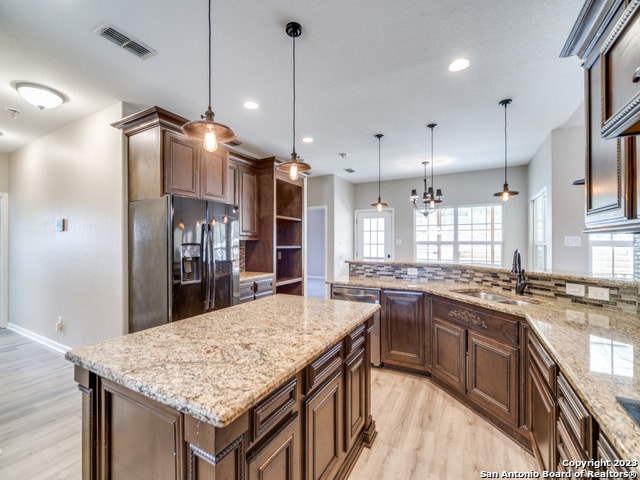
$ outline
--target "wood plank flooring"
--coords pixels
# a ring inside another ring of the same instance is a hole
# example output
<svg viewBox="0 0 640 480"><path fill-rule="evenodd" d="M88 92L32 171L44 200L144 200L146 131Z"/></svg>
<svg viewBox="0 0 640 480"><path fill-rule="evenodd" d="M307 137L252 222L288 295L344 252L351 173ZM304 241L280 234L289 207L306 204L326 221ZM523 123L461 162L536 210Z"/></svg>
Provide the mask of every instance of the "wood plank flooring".
<svg viewBox="0 0 640 480"><path fill-rule="evenodd" d="M378 435L371 449L364 449L350 476L350 480L430 480L451 480L480 478L480 471L530 471L536 468L534 458L499 431L434 385L426 378L385 370L372 369L372 411L377 424ZM73 366L58 354L11 331L0 329L0 465L0 479L59 480L79 480L81 476L80 434L81 418L81 398L73 378Z"/></svg>

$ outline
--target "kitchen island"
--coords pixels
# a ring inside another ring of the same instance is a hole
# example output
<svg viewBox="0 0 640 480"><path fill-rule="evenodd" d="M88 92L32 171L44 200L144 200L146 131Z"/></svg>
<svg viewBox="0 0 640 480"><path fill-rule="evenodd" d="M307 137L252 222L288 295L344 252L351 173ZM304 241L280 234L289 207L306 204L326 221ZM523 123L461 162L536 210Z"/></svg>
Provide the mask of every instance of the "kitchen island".
<svg viewBox="0 0 640 480"><path fill-rule="evenodd" d="M131 334L68 352L66 357L76 365L75 378L83 395L83 478L187 479L300 478L345 478L364 445L369 447L376 434L370 410L370 332L376 305L282 295L270 297Z"/></svg>

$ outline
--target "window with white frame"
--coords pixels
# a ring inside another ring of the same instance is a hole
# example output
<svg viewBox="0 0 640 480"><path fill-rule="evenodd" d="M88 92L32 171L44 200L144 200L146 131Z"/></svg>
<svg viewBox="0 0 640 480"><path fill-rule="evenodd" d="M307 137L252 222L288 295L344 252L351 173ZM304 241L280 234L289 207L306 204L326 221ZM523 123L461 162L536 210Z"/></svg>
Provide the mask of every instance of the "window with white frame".
<svg viewBox="0 0 640 480"><path fill-rule="evenodd" d="M532 200L533 232L533 271L545 271L548 267L548 247L549 243L548 239L547 218L547 200L546 189Z"/></svg>
<svg viewBox="0 0 640 480"><path fill-rule="evenodd" d="M634 244L634 238L633 234L600 233L589 235L590 251L590 267L591 275L595 277L628 280L634 280L634 262L633 258Z"/></svg>
<svg viewBox="0 0 640 480"><path fill-rule="evenodd" d="M484 265L502 265L502 205L479 205L438 208L425 217L420 211L415 211L415 257L417 262L430 262L453 263Z"/></svg>

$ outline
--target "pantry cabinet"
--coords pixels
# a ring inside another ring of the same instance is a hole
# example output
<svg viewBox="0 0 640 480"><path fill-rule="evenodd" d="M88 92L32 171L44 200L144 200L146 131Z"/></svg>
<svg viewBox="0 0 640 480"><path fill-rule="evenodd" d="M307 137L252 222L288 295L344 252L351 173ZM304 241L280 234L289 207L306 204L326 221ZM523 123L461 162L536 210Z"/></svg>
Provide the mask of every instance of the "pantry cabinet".
<svg viewBox="0 0 640 480"><path fill-rule="evenodd" d="M565 57L577 55L583 62L585 77L586 148L585 157L585 199L586 203L585 224L587 232L614 231L640 231L640 196L638 162L638 139L635 134L640 132L640 76L636 80L635 72L640 66L640 20L638 0L589 0L581 12L561 53Z"/></svg>

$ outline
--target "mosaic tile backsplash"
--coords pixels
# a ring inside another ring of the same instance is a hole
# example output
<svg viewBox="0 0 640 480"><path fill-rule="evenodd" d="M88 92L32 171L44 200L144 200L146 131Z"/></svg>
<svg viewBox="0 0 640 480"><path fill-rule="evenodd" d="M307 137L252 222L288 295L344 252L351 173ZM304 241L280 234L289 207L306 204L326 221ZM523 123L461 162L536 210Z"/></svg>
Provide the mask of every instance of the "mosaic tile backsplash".
<svg viewBox="0 0 640 480"><path fill-rule="evenodd" d="M640 293L640 283L564 275L533 272L526 272L527 287L524 294L570 303L571 302L617 310L640 316L640 306L638 298ZM387 263L359 262L349 261L349 278L357 277L425 281L449 281L491 287L513 292L515 284L515 277L509 270L465 265L446 264L398 263L393 262ZM609 288L609 301L588 298L587 294L581 297L566 294L566 283L585 285L585 293L590 287ZM407 268L415 268L418 275L409 275Z"/></svg>

